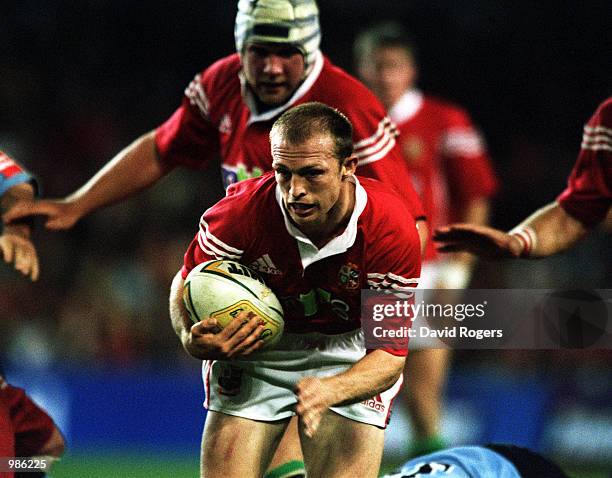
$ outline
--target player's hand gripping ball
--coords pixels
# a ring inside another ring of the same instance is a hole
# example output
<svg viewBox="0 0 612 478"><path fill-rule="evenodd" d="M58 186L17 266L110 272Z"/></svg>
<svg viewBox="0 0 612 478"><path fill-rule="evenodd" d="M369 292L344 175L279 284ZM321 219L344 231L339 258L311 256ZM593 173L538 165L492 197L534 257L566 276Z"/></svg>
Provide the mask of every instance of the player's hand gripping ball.
<svg viewBox="0 0 612 478"><path fill-rule="evenodd" d="M264 348L271 348L280 338L284 328L284 324L282 307L276 296L265 284L256 272L237 262L228 260L213 260L199 264L188 275L184 284L183 299L188 312L194 323L210 317L217 319L219 325L222 329L242 311L251 312L260 317L265 323L261 337L264 341Z"/></svg>

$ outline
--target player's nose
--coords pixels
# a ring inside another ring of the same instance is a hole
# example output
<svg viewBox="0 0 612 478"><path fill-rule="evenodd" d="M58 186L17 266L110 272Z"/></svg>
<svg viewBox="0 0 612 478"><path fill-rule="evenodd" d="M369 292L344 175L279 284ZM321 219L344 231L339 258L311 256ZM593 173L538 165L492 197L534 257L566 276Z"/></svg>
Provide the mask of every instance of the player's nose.
<svg viewBox="0 0 612 478"><path fill-rule="evenodd" d="M281 75L283 72L283 59L279 56L274 54L270 54L265 57L264 63L264 73L271 75Z"/></svg>

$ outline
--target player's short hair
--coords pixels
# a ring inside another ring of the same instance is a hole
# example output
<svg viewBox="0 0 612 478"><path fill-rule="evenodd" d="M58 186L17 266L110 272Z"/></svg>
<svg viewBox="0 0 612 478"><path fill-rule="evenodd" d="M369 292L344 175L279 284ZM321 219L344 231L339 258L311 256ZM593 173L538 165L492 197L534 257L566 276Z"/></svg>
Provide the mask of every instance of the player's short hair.
<svg viewBox="0 0 612 478"><path fill-rule="evenodd" d="M298 49L304 58L306 75L311 71L320 45L321 35L319 20L319 12L315 0L239 0L234 32L236 48L239 54L243 54L245 46L249 43L259 42L264 43L288 44Z"/></svg>
<svg viewBox="0 0 612 478"><path fill-rule="evenodd" d="M278 118L273 125L270 133L270 137L278 133L290 144L299 145L319 134L327 134L334 139L334 155L337 159L342 160L351 156L353 152L353 142L352 138L353 132L352 124L345 115L336 109L319 102L309 102L289 109Z"/></svg>
<svg viewBox="0 0 612 478"><path fill-rule="evenodd" d="M353 45L353 51L355 62L366 61L377 48L401 48L412 58L416 61L417 53L416 43L412 37L399 23L392 21L387 21L375 24L362 31L356 38Z"/></svg>

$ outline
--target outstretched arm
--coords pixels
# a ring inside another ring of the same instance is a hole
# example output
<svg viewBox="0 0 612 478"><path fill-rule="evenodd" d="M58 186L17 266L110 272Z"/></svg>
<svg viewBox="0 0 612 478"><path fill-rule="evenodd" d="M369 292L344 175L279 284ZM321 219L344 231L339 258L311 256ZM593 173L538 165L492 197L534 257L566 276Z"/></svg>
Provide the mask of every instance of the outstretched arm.
<svg viewBox="0 0 612 478"><path fill-rule="evenodd" d="M586 226L569 214L557 203L553 202L535 212L510 232L506 233L500 230L488 227L469 224L454 224L437 229L434 234L434 241L440 243L438 250L442 252L450 252L465 251L488 258L536 258L549 256L563 251L573 246L586 235L589 230Z"/></svg>
<svg viewBox="0 0 612 478"><path fill-rule="evenodd" d="M77 221L91 212L131 196L155 183L172 169L158 159L155 143L155 132L151 131L136 140L120 152L112 159L84 185L75 192L66 198L58 200L37 200L21 201L2 217L7 224L20 218L35 215L44 215L48 217L46 227L53 229L67 229L72 227Z"/></svg>

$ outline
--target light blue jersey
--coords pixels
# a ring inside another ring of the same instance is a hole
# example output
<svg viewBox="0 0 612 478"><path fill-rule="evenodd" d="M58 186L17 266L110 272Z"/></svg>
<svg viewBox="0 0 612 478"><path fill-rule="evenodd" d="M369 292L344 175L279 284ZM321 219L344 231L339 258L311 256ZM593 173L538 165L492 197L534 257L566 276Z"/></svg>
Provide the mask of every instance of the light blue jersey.
<svg viewBox="0 0 612 478"><path fill-rule="evenodd" d="M399 473L384 476L383 478L505 478L522 478L512 463L499 454L486 448L475 446L465 446L452 448L418 457L409 461L403 465Z"/></svg>

